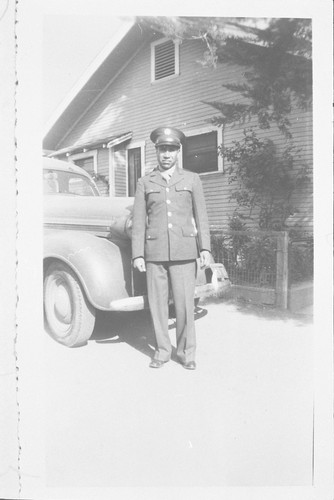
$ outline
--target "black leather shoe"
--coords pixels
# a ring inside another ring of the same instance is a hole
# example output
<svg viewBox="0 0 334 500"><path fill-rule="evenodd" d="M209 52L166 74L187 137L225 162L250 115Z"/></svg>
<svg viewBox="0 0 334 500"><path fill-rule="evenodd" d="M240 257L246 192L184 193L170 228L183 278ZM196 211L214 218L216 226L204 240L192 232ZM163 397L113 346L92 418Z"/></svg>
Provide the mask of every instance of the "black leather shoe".
<svg viewBox="0 0 334 500"><path fill-rule="evenodd" d="M164 364L165 362L161 360L152 359L149 365L150 368L161 368Z"/></svg>
<svg viewBox="0 0 334 500"><path fill-rule="evenodd" d="M191 361L187 363L184 363L182 366L186 369L191 370L195 370L196 368L196 363L195 361Z"/></svg>

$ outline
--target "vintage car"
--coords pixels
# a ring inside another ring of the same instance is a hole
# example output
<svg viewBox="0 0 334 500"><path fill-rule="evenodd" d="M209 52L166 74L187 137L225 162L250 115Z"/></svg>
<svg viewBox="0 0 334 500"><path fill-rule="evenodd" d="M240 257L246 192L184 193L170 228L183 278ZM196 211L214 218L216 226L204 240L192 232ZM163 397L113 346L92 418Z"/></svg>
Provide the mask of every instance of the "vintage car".
<svg viewBox="0 0 334 500"><path fill-rule="evenodd" d="M44 209L44 314L46 331L57 341L69 347L84 345L90 337L94 329L96 310L107 311L133 311L148 308L145 275L133 269L131 258L131 225L133 198L127 198L100 196L97 186L87 172L72 163L45 157L43 161ZM199 269L196 288L197 299L220 291L226 287L228 280L224 267L220 264L212 264L207 270Z"/></svg>

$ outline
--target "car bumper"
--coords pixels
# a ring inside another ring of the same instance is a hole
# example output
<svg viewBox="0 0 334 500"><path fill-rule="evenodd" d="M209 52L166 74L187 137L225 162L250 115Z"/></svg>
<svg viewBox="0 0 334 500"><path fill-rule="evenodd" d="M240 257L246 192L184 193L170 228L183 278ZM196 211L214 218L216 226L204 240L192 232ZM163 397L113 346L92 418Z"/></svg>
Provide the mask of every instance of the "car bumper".
<svg viewBox="0 0 334 500"><path fill-rule="evenodd" d="M224 267L222 264L212 264L210 266L212 273L211 281L212 282L196 286L195 291L194 300L212 297L221 297L228 291L231 285ZM140 295L142 296L129 297L112 301L109 307L109 311L136 311L150 308L149 305L147 295Z"/></svg>

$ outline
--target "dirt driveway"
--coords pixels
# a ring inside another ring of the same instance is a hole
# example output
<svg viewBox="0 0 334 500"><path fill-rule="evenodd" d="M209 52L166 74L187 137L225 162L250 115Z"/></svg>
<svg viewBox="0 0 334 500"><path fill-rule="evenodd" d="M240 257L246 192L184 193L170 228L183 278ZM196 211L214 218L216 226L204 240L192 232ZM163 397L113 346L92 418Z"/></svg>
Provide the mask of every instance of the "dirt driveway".
<svg viewBox="0 0 334 500"><path fill-rule="evenodd" d="M49 487L154 487L283 486L311 485L312 474L312 322L301 317L281 316L242 306L218 301L197 308L196 323L198 340L197 371L186 371L173 360L157 371L147 367L152 353L149 318L147 312L120 314L99 314L93 337L86 346L69 350L46 336L47 368L47 476ZM175 330L170 319L171 337L175 346Z"/></svg>

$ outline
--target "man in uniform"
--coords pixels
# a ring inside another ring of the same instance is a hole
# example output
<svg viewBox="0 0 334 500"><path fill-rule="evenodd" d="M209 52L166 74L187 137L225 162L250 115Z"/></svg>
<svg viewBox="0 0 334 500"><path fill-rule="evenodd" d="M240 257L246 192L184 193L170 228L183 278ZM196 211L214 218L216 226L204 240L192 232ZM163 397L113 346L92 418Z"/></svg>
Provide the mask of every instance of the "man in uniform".
<svg viewBox="0 0 334 500"><path fill-rule="evenodd" d="M152 172L139 179L134 202L132 237L132 248L133 266L141 272L147 272L147 282L148 298L156 341L156 350L149 366L153 368L161 368L165 362L170 360L172 349L168 331L168 314L169 280L171 285L176 316L176 324L177 356L184 368L192 370L196 368L195 358L196 344L194 317L194 297L196 273L196 259L200 256L200 267L208 266L211 261L209 228L204 196L200 177L195 173L177 167L177 160L181 144L185 139L184 133L175 128L159 127L151 133L150 138L155 145L158 165Z"/></svg>

